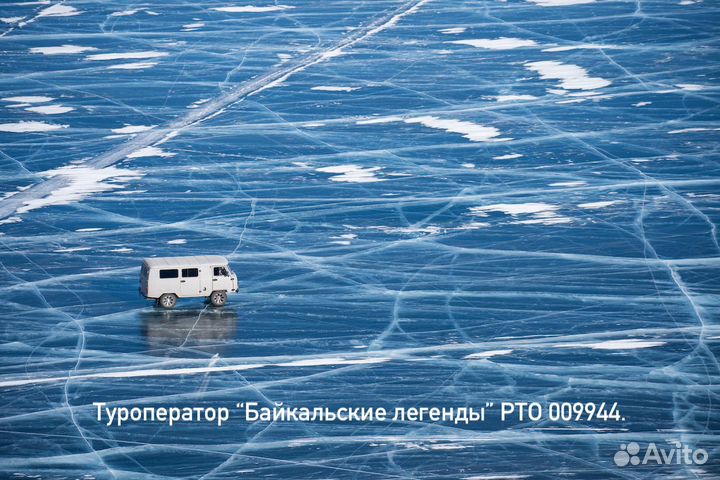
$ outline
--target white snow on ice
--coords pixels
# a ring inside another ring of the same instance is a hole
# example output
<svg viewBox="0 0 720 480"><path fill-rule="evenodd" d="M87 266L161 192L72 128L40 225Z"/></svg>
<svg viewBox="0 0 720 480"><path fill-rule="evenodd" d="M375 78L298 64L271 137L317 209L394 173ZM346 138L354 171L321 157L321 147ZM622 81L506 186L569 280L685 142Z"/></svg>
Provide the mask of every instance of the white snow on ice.
<svg viewBox="0 0 720 480"><path fill-rule="evenodd" d="M443 119L433 116L423 116L419 117L405 118L404 122L410 124L418 123L426 127L430 128L443 130L448 132L461 134L465 138L474 142L482 142L501 141L507 139L497 139L501 132L496 128L455 119Z"/></svg>
<svg viewBox="0 0 720 480"><path fill-rule="evenodd" d="M68 107L60 105L42 105L38 106L33 106L24 109L27 111L43 114L49 115L53 115L66 113L75 110L73 107Z"/></svg>
<svg viewBox="0 0 720 480"><path fill-rule="evenodd" d="M550 183L549 186L554 187L578 187L583 186L587 184L587 182L583 181L568 181L564 182L558 182Z"/></svg>
<svg viewBox="0 0 720 480"><path fill-rule="evenodd" d="M15 96L11 97L6 97L1 99L5 102L22 103L44 103L49 102L54 100L54 98L45 96Z"/></svg>
<svg viewBox="0 0 720 480"><path fill-rule="evenodd" d="M577 5L595 3L596 0L526 0L540 6L547 7L557 7Z"/></svg>
<svg viewBox="0 0 720 480"><path fill-rule="evenodd" d="M518 95L499 95L494 97L497 102L502 102L523 101L527 101L536 100L537 98L536 96L524 94L520 94Z"/></svg>
<svg viewBox="0 0 720 480"><path fill-rule="evenodd" d="M0 22L6 23L9 24L14 24L19 22L23 20L25 17L2 17L1 19L0 17Z"/></svg>
<svg viewBox="0 0 720 480"><path fill-rule="evenodd" d="M134 59L146 59L166 57L169 54L165 52L153 51L140 51L136 52L115 53L95 54L87 56L86 59L90 61L106 61L111 60Z"/></svg>
<svg viewBox="0 0 720 480"><path fill-rule="evenodd" d="M359 125L384 124L387 123L398 122L403 121L403 118L398 116L378 116L378 117L361 120L357 121L356 124Z"/></svg>
<svg viewBox="0 0 720 480"><path fill-rule="evenodd" d="M524 155L515 153L516 154L508 154L497 156L491 157L495 160L506 160L520 158Z"/></svg>
<svg viewBox="0 0 720 480"><path fill-rule="evenodd" d="M71 6L58 3L46 8L39 12L38 17L62 17L73 16L81 14L82 12Z"/></svg>
<svg viewBox="0 0 720 480"><path fill-rule="evenodd" d="M129 63L113 65L107 67L108 69L131 70L138 70L152 68L158 64L155 62L133 62Z"/></svg>
<svg viewBox="0 0 720 480"><path fill-rule="evenodd" d="M59 46L37 47L30 48L30 52L35 54L52 55L72 54L76 54L98 50L94 47L71 45L67 44Z"/></svg>
<svg viewBox="0 0 720 480"><path fill-rule="evenodd" d="M512 353L513 349L500 349L498 350L493 350L481 352L470 354L464 357L466 359L489 358L494 356L505 355Z"/></svg>
<svg viewBox="0 0 720 480"><path fill-rule="evenodd" d="M174 153L165 151L160 148L152 146L148 146L135 151L127 155L127 158L157 157L171 157L177 155Z"/></svg>
<svg viewBox="0 0 720 480"><path fill-rule="evenodd" d="M65 128L69 125L53 124L37 121L22 121L14 123L6 123L0 124L0 132L17 133L25 133L46 132Z"/></svg>
<svg viewBox="0 0 720 480"><path fill-rule="evenodd" d="M535 41L527 39L522 39L510 37L501 37L494 39L472 39L460 40L445 42L449 43L473 46L473 47L492 50L506 50L524 47L530 47L538 45Z"/></svg>
<svg viewBox="0 0 720 480"><path fill-rule="evenodd" d="M620 48L615 45L599 44L576 44L574 45L559 46L546 48L541 51L546 52L560 52L576 50L581 49L615 49Z"/></svg>
<svg viewBox="0 0 720 480"><path fill-rule="evenodd" d="M248 6L237 6L215 7L210 9L212 10L231 13L260 13L278 11L294 8L293 6L283 5L259 6L254 6L250 5Z"/></svg>
<svg viewBox="0 0 720 480"><path fill-rule="evenodd" d="M560 85L563 89L570 90L591 90L609 86L611 82L602 78L589 76L587 71L583 68L579 66L571 64L566 64L556 61L539 61L525 63L525 67L538 73L542 79L552 79L561 80Z"/></svg>
<svg viewBox="0 0 720 480"><path fill-rule="evenodd" d="M156 127L156 125L127 125L127 123L124 127L112 129L111 132L118 134L132 134L144 132Z"/></svg>
<svg viewBox="0 0 720 480"><path fill-rule="evenodd" d="M460 34L465 32L466 31L466 27L450 27L452 28L448 28L439 30L440 33L447 34Z"/></svg>
<svg viewBox="0 0 720 480"><path fill-rule="evenodd" d="M530 218L517 219L511 223L517 224L535 224L550 225L570 223L573 219L563 216L559 216L556 212L560 206L539 202L528 202L530 203L512 204L496 204L484 206L472 207L469 210L472 215L484 217L488 215L488 212L500 212L515 218L522 216L530 216Z"/></svg>
<svg viewBox="0 0 720 480"><path fill-rule="evenodd" d="M341 92L348 92L359 89L359 87L336 86L315 86L310 89L313 90L318 91Z"/></svg>
<svg viewBox="0 0 720 480"><path fill-rule="evenodd" d="M613 340L591 343L575 343L559 344L555 346L558 348L587 348L605 350L618 350L637 349L650 348L664 345L667 343L663 341L650 341L638 339L622 339L620 340Z"/></svg>
<svg viewBox="0 0 720 480"><path fill-rule="evenodd" d="M599 201L595 202L592 202L579 204L578 206L579 208L588 209L598 209L602 208L619 203L619 201Z"/></svg>
<svg viewBox="0 0 720 480"><path fill-rule="evenodd" d="M92 194L123 188L122 184L109 182L126 182L140 178L144 174L137 171L122 169L112 166L98 169L90 167L77 165L70 165L61 167L41 173L42 176L50 178L58 176L65 177L70 183L54 191L48 196L27 201L24 206L20 207L16 212L21 213L51 205L64 205L79 201Z"/></svg>
<svg viewBox="0 0 720 480"><path fill-rule="evenodd" d="M703 90L707 88L705 85L695 84L676 84L677 87L687 91L699 91Z"/></svg>
<svg viewBox="0 0 720 480"><path fill-rule="evenodd" d="M330 181L353 183L371 183L383 181L383 179L377 177L376 175L381 169L381 167L363 167L352 164L347 165L343 165L323 167L316 169L317 172L336 174L336 175L330 177Z"/></svg>

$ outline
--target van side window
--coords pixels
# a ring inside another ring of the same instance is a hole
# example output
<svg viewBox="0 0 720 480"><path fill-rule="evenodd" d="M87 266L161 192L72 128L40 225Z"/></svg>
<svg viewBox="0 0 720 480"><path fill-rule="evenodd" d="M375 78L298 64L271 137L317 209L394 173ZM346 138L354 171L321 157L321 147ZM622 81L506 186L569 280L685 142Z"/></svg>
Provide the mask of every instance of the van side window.
<svg viewBox="0 0 720 480"><path fill-rule="evenodd" d="M161 279L172 278L177 278L178 276L178 270L176 269L167 269L163 270L159 270L159 276Z"/></svg>
<svg viewBox="0 0 720 480"><path fill-rule="evenodd" d="M187 269L182 269L182 277L197 277L199 276L199 272L197 268L189 268Z"/></svg>
<svg viewBox="0 0 720 480"><path fill-rule="evenodd" d="M218 276L228 276L228 273L226 268L224 267L214 267L213 271L213 275L217 277Z"/></svg>

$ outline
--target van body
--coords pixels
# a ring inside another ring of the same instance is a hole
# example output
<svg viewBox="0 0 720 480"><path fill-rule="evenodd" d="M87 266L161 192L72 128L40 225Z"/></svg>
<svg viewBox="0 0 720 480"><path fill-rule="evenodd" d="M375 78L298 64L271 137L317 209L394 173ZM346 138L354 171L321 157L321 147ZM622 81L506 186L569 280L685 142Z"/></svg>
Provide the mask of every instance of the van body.
<svg viewBox="0 0 720 480"><path fill-rule="evenodd" d="M227 258L220 256L192 256L190 257L169 257L147 258L143 259L140 276L140 293L146 298L156 300L159 306L166 308L173 308L178 298L205 297L215 306L222 306L227 302L227 292L236 293L238 289L237 275L230 269Z"/></svg>

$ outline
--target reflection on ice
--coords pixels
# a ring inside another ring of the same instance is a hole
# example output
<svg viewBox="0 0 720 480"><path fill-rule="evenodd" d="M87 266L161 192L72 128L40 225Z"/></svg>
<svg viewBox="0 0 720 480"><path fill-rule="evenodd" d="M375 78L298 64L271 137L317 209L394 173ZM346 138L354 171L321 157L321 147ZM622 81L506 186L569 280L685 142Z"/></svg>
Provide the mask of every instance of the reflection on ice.
<svg viewBox="0 0 720 480"><path fill-rule="evenodd" d="M199 346L211 344L221 346L223 342L234 340L237 332L238 320L238 313L236 309L230 306L220 308L209 307L202 309L182 310L184 309L166 310L156 308L143 310L140 314L143 333L151 349L175 347L186 347Z"/></svg>

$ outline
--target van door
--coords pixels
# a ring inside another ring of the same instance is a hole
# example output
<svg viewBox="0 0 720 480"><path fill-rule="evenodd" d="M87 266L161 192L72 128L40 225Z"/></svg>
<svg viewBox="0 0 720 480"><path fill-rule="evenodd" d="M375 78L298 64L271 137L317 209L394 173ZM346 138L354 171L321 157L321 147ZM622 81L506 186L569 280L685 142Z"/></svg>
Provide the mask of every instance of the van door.
<svg viewBox="0 0 720 480"><path fill-rule="evenodd" d="M213 275L212 279L213 285L213 290L225 290L227 291L232 289L229 280L229 270L227 266L214 266L213 269Z"/></svg>
<svg viewBox="0 0 720 480"><path fill-rule="evenodd" d="M198 268L181 268L180 291L180 296L185 297L198 296L200 293L200 281Z"/></svg>

